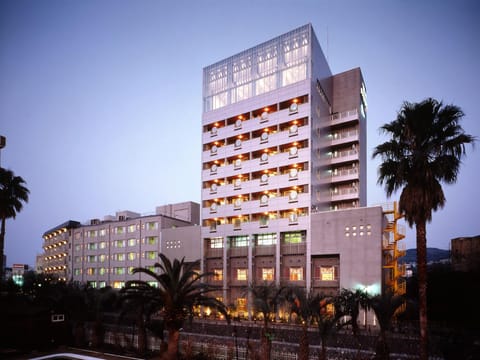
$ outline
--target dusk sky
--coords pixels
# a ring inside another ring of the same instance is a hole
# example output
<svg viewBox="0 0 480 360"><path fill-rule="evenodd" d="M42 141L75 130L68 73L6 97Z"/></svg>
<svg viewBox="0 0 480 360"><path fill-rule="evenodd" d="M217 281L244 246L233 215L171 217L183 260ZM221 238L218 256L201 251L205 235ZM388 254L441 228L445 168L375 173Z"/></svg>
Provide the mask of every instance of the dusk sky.
<svg viewBox="0 0 480 360"><path fill-rule="evenodd" d="M127 209L143 214L153 213L156 206L185 201L200 202L201 187L202 71L204 67L303 25L311 22L334 74L360 66L368 92L368 169L367 202L369 206L398 200L399 193L387 200L383 187L377 185L377 168L381 159L371 160L372 148L388 139L378 131L381 125L394 119L403 101L417 102L430 97L461 107L466 115L461 124L467 133L480 137L479 65L480 53L480 2L476 0L439 1L435 0L345 1L339 0L149 1L97 0L68 1L2 0L0 4L0 135L7 137L7 146L1 150L1 166L24 178L30 191L30 200L14 220L7 220L5 252L8 266L18 262L34 265L35 255L42 252L42 233L70 219L84 222ZM477 208L480 202L480 142L475 149L469 146L456 184L443 186L447 201L444 209L433 214L433 220L427 227L428 246L448 249L453 237L480 235L480 224ZM407 228L406 248L415 247L415 231Z"/></svg>

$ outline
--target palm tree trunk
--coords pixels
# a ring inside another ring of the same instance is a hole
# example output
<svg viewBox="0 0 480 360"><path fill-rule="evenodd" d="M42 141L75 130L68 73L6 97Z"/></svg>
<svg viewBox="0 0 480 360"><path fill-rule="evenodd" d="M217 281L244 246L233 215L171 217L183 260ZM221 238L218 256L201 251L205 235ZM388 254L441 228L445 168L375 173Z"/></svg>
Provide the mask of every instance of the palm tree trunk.
<svg viewBox="0 0 480 360"><path fill-rule="evenodd" d="M428 336L427 332L428 328L427 315L427 258L426 221L421 221L416 224L417 259L419 301L419 316L420 338L420 360L428 360Z"/></svg>
<svg viewBox="0 0 480 360"><path fill-rule="evenodd" d="M298 359L301 360L308 360L309 358L309 350L308 331L308 327L307 323L306 323L302 325L302 331L299 346L299 354Z"/></svg>
<svg viewBox="0 0 480 360"><path fill-rule="evenodd" d="M6 219L3 215L1 220L0 239L0 284L4 279L4 269L3 265L4 253L4 247L5 231L5 227Z"/></svg>
<svg viewBox="0 0 480 360"><path fill-rule="evenodd" d="M162 355L161 359L164 360L175 360L177 359L178 347L179 343L180 333L178 330L174 329L169 329L168 332L168 344L167 351Z"/></svg>

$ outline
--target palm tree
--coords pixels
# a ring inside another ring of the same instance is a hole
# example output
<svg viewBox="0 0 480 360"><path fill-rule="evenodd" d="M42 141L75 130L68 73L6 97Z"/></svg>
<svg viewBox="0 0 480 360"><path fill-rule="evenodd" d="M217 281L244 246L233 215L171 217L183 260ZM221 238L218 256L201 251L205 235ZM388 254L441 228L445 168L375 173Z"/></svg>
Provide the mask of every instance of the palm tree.
<svg viewBox="0 0 480 360"><path fill-rule="evenodd" d="M17 213L21 211L23 207L23 203L27 203L29 191L25 186L25 180L19 176L15 176L14 172L0 167L0 217L1 221L0 238L0 283L3 281L4 275L3 261L4 255L5 233L6 219L11 218L15 219Z"/></svg>
<svg viewBox="0 0 480 360"><path fill-rule="evenodd" d="M339 308L338 312L335 303L336 299L322 294L316 294L312 301L314 316L314 320L317 324L318 332L321 342L321 350L319 354L319 360L327 360L326 351L326 346L328 338L336 331L337 325L340 319L344 315ZM332 304L334 306L333 310L330 308Z"/></svg>
<svg viewBox="0 0 480 360"><path fill-rule="evenodd" d="M302 331L299 346L299 351L298 360L309 360L309 348L308 331L309 325L314 322L315 314L318 301L318 297L311 292L307 292L304 288L295 287L291 289L288 299L291 305L291 312L298 315L302 322Z"/></svg>
<svg viewBox="0 0 480 360"><path fill-rule="evenodd" d="M252 284L248 287L248 292L250 292L252 296L253 309L254 313L263 315L263 325L261 334L262 350L262 358L266 360L270 359L271 348L271 344L273 337L273 333L270 333L269 327L269 323L275 319L279 306L285 301L284 293L286 287L278 286L273 282L258 285Z"/></svg>
<svg viewBox="0 0 480 360"><path fill-rule="evenodd" d="M428 356L427 319L427 304L426 295L427 281L426 258L426 223L431 221L433 211L443 207L445 203L445 197L440 183L452 184L456 182L462 158L465 154L465 144L474 142L476 138L465 133L459 123L464 114L459 107L452 105L444 105L435 99L429 98L419 103L404 102L395 120L382 126L381 130L391 136L391 140L379 145L374 149L373 158L380 156L383 161L379 168L378 184L385 184L385 189L388 197L401 188L399 209L410 226L416 226L417 258L419 293L420 355L420 360L427 360Z"/></svg>
<svg viewBox="0 0 480 360"><path fill-rule="evenodd" d="M350 317L347 321L342 323L342 326L351 326L353 335L357 342L358 351L360 350L359 329L358 322L358 318L360 314L360 310L368 311L370 308L370 298L369 294L365 291L361 289L357 289L354 291L347 289L342 289L336 299L335 303L336 311L341 313L345 316Z"/></svg>
<svg viewBox="0 0 480 360"><path fill-rule="evenodd" d="M147 324L149 323L151 316L162 308L161 298L158 289L143 281L133 280L126 283L124 288L120 289L120 295L119 302L122 308L122 309L119 319L120 322L127 313L134 313L136 325L138 333L138 350L140 354L144 355L147 349Z"/></svg>
<svg viewBox="0 0 480 360"><path fill-rule="evenodd" d="M153 266L159 269L161 273L157 273L147 268L133 268L132 273L143 273L155 279L158 283L158 288L154 288L144 281L136 281L137 286L141 286L148 294L154 295L156 304L161 307L160 314L162 316L168 335L168 346L166 352L162 354L162 359L167 360L172 360L177 359L180 331L185 320L193 317L195 306L202 306L209 307L220 312L229 320L226 306L220 301L209 294L219 289L202 281L204 277L212 275L208 273L198 274L197 269L199 266L199 260L190 263L186 262L183 257L181 260L176 259L172 262L163 254L158 254L162 263L157 263Z"/></svg>
<svg viewBox="0 0 480 360"><path fill-rule="evenodd" d="M381 295L377 295L371 298L369 301L370 306L375 313L380 329L379 339L377 343L375 360L389 360L389 349L386 335L390 328L396 312L404 303L404 299L401 295L396 295L391 291L384 291Z"/></svg>

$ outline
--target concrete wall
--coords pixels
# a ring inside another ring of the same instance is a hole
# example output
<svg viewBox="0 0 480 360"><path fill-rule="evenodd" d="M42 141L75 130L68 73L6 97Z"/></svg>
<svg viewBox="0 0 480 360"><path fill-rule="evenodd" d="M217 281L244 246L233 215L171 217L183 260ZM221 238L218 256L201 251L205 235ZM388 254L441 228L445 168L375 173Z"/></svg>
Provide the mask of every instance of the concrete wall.
<svg viewBox="0 0 480 360"><path fill-rule="evenodd" d="M381 291L382 275L382 236L384 225L382 207L367 207L329 212L322 212L311 215L311 228L312 234L311 255L333 255L338 254L340 259L340 288L352 288L369 286L368 291L377 292Z"/></svg>

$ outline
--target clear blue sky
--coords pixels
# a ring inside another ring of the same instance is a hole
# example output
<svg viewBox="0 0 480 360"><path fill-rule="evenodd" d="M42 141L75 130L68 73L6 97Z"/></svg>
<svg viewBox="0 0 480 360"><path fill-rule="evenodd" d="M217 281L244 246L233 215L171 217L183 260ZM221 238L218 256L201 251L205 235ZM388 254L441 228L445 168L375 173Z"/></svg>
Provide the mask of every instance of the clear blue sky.
<svg viewBox="0 0 480 360"><path fill-rule="evenodd" d="M312 24L334 73L361 66L368 90L368 205L374 205L398 199L398 195L388 200L376 182L378 161L370 159L373 147L387 139L377 131L381 125L394 119L404 100L415 102L431 97L460 106L466 114L462 124L467 133L480 136L479 73L480 45L480 6L478 0L436 1L399 0L357 1L327 0L199 1L103 1L1 0L0 5L0 134L7 137L7 147L1 151L1 164L24 178L31 193L29 202L15 220L7 220L6 247L7 263L34 263L34 256L41 251L43 232L69 219L83 222L122 210L150 213L159 205L192 200L200 203L201 118L202 104L202 68L307 23ZM470 146L456 186L444 186L447 200L446 207L435 214L427 229L428 245L448 249L451 237L480 235L480 225L475 210L480 202L479 178L480 148L473 150ZM414 230L407 230L406 247L415 247Z"/></svg>

